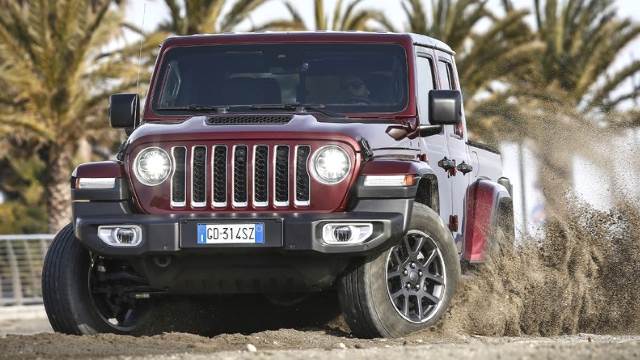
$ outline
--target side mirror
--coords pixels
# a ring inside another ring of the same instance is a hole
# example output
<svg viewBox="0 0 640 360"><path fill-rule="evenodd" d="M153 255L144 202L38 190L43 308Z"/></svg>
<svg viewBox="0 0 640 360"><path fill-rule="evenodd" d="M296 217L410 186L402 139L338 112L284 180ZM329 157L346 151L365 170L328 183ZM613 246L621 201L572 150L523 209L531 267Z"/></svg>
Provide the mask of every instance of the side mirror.
<svg viewBox="0 0 640 360"><path fill-rule="evenodd" d="M454 90L431 90L429 93L429 121L431 125L456 125L462 121L462 99L460 91Z"/></svg>
<svg viewBox="0 0 640 360"><path fill-rule="evenodd" d="M138 94L122 93L124 94L115 94L110 96L109 115L110 123L113 128L118 128L133 129L139 125L140 109L140 103Z"/></svg>

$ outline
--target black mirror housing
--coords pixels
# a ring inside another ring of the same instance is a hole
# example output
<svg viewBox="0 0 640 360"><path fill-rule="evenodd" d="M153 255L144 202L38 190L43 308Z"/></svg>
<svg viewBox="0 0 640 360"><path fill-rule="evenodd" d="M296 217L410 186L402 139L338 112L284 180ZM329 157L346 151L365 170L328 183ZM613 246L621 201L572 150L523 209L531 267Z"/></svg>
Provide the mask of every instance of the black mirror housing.
<svg viewBox="0 0 640 360"><path fill-rule="evenodd" d="M138 126L140 115L140 102L138 94L123 93L121 94L114 94L110 96L109 115L111 127L116 128L132 129Z"/></svg>
<svg viewBox="0 0 640 360"><path fill-rule="evenodd" d="M431 125L456 125L462 121L462 97L460 91L456 90L431 90L429 93L429 121Z"/></svg>
<svg viewBox="0 0 640 360"><path fill-rule="evenodd" d="M419 135L422 137L426 137L434 135L439 134L441 133L443 129L443 125L420 125L419 130Z"/></svg>

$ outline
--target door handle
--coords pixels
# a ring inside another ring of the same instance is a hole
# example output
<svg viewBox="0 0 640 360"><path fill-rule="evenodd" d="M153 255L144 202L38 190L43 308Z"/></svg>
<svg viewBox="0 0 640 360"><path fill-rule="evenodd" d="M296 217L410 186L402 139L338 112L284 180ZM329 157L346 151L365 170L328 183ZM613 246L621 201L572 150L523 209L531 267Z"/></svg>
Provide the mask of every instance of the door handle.
<svg viewBox="0 0 640 360"><path fill-rule="evenodd" d="M438 166L445 170L445 172L447 172L449 177L451 176L455 176L456 174L456 164L455 160L451 159L449 159L445 156L444 158L438 161Z"/></svg>
<svg viewBox="0 0 640 360"><path fill-rule="evenodd" d="M465 162L464 161L456 166L457 170L463 174L463 176L472 171L473 171L473 167Z"/></svg>

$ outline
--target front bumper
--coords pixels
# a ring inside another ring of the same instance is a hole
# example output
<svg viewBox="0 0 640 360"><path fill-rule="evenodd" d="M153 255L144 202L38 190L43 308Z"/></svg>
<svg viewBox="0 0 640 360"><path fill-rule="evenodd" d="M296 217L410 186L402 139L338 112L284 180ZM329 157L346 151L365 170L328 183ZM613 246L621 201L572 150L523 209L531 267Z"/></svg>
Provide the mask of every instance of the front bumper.
<svg viewBox="0 0 640 360"><path fill-rule="evenodd" d="M132 213L125 202L74 202L74 223L76 237L91 251L100 255L118 257L149 255L200 254L267 250L291 253L295 252L338 253L361 255L393 246L404 234L413 204L412 199L385 199L383 205L382 200L363 200L352 211L326 214L322 213L252 214L212 214L204 217L190 214L176 215L152 215ZM261 244L230 244L196 245L196 224L245 223L265 223L265 242ZM328 244L322 238L322 225L333 222L364 222L373 224L373 233L365 242L357 244ZM106 225L135 225L141 228L142 242L134 247L116 247L108 245L98 237L98 227ZM385 209L385 212L373 211L377 209Z"/></svg>

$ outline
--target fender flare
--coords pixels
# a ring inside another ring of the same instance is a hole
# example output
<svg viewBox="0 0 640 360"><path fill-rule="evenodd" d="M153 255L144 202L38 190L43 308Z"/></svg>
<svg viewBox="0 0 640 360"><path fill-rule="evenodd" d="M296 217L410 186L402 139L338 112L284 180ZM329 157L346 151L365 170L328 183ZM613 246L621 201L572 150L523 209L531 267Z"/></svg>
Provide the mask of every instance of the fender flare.
<svg viewBox="0 0 640 360"><path fill-rule="evenodd" d="M372 160L363 164L358 176L354 192L355 198L408 198L415 199L420 187L426 178L435 178L435 174L432 168L426 163L420 161L407 159L382 159L378 160ZM369 175L415 175L416 179L415 184L408 186L380 186L369 188L364 186L365 177Z"/></svg>
<svg viewBox="0 0 640 360"><path fill-rule="evenodd" d="M100 161L98 162L91 162L78 165L73 171L71 175L72 179L79 178L101 178L108 177L121 178L125 177L123 163L119 161Z"/></svg>
<svg viewBox="0 0 640 360"><path fill-rule="evenodd" d="M363 164L361 172L361 175L372 175L413 174L419 177L425 176L429 174L436 174L429 164L418 160L398 159L374 159Z"/></svg>
<svg viewBox="0 0 640 360"><path fill-rule="evenodd" d="M80 164L73 170L70 181L71 193L71 198L75 207L75 201L124 201L130 199L131 194L129 188L122 163L118 161L102 161L100 162L93 162ZM102 189L86 189L78 188L76 180L80 178L114 178L114 187Z"/></svg>
<svg viewBox="0 0 640 360"><path fill-rule="evenodd" d="M511 199L511 195L506 187L496 182L486 179L480 179L469 185L466 196L465 216L463 228L464 234L462 254L462 259L471 263L480 263L486 261L488 246L490 242L491 231L497 226L501 203L502 204L508 203L512 212Z"/></svg>

